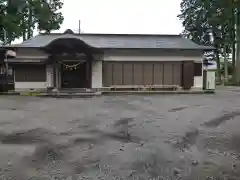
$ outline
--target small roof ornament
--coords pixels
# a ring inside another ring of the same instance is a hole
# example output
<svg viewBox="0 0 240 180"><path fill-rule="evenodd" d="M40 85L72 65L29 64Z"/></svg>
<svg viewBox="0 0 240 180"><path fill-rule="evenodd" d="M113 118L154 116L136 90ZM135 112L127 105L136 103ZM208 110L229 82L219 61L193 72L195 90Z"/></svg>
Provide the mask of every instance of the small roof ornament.
<svg viewBox="0 0 240 180"><path fill-rule="evenodd" d="M62 34L74 34L74 32L70 29L69 29L65 30L66 31Z"/></svg>

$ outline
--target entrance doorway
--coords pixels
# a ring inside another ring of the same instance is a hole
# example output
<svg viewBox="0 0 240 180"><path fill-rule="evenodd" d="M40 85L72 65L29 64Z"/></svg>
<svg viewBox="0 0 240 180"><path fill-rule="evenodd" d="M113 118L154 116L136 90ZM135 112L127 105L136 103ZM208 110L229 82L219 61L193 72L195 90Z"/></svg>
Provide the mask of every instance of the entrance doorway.
<svg viewBox="0 0 240 180"><path fill-rule="evenodd" d="M68 89L75 88L88 88L87 68L87 64L86 62L82 62L82 63L74 67L72 65L77 63L71 63L61 64L61 80L62 88L70 88Z"/></svg>

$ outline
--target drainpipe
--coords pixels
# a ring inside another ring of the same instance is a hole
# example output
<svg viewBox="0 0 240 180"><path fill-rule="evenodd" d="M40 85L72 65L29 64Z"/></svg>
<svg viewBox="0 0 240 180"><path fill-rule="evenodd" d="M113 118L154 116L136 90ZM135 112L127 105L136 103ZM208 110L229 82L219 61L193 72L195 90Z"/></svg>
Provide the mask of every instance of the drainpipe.
<svg viewBox="0 0 240 180"><path fill-rule="evenodd" d="M79 20L79 28L78 29L80 35L81 33L81 20Z"/></svg>

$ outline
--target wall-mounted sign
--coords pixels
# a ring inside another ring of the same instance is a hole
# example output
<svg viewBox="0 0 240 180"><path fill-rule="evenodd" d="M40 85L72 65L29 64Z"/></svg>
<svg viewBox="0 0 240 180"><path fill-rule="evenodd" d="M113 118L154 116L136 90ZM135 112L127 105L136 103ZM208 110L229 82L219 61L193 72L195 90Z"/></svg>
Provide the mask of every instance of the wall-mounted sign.
<svg viewBox="0 0 240 180"><path fill-rule="evenodd" d="M15 52L11 50L7 50L5 55L8 56L12 57L16 57L16 52Z"/></svg>
<svg viewBox="0 0 240 180"><path fill-rule="evenodd" d="M215 61L208 61L207 63L203 64L203 69L214 70L218 69L217 68L217 65Z"/></svg>

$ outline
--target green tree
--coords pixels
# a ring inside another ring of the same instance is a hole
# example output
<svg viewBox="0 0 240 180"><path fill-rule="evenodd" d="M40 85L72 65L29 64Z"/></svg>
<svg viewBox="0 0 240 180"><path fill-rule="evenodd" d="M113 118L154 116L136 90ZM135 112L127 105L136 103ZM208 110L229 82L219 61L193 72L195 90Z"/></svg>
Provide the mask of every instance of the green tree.
<svg viewBox="0 0 240 180"><path fill-rule="evenodd" d="M18 26L20 22L20 13L18 10L17 5L11 3L13 2L5 0L0 0L0 37L0 41L4 42L9 43L20 36L21 34L21 29L18 28Z"/></svg>
<svg viewBox="0 0 240 180"><path fill-rule="evenodd" d="M198 44L207 45L212 45L217 49L214 53L217 64L218 69L217 74L219 80L221 75L220 68L220 56L223 55L223 47L226 46L227 54L232 53L235 48L234 37L235 39L235 33L234 24L235 26L234 17L237 11L235 11L238 6L239 1L231 0L225 1L227 0L182 0L181 5L181 13L179 16L183 23L184 29L183 35L191 39ZM212 42L211 40L210 36L212 38Z"/></svg>
<svg viewBox="0 0 240 180"><path fill-rule="evenodd" d="M59 29L64 20L61 12L60 11L63 5L62 0L53 0L49 1L45 0L0 0L0 12L1 10L0 19L0 40L4 42L4 37L7 33L7 43L10 43L17 38L21 37L25 40L31 38L33 35L33 31L37 30L41 32L48 32Z"/></svg>
<svg viewBox="0 0 240 180"><path fill-rule="evenodd" d="M58 10L61 10L63 5L62 1L60 0L51 0L51 1L47 3L46 0L35 0L33 7L33 11L38 30L42 31L49 32L52 30L56 30L59 29L64 19L61 12Z"/></svg>

